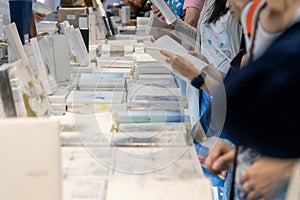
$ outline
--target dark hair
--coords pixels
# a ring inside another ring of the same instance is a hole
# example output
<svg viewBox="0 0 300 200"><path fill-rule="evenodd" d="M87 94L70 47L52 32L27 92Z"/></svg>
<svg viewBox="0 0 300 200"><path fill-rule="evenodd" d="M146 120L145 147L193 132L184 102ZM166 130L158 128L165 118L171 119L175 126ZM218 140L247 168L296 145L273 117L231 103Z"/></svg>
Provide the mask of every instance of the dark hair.
<svg viewBox="0 0 300 200"><path fill-rule="evenodd" d="M222 16L227 13L228 9L226 6L226 1L228 0L215 0L214 3L213 7L212 5L213 10L210 16L206 21L206 23L214 23Z"/></svg>

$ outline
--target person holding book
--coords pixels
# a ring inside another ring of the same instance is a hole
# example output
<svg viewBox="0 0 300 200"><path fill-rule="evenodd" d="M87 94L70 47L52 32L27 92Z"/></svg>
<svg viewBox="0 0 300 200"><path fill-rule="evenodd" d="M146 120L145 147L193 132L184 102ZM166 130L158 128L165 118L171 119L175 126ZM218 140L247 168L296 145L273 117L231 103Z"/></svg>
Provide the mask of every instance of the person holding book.
<svg viewBox="0 0 300 200"><path fill-rule="evenodd" d="M253 57L247 67L241 71L239 75L225 83L226 88L230 88L227 93L228 99L227 115L225 127L229 134L233 135L236 141L240 144L251 147L264 155L280 157L287 157L292 159L281 159L264 157L260 158L254 152L254 159L248 159L252 164L240 178L241 190L237 197L251 199L261 198L265 199L274 198L284 199L284 193L277 193L285 190L295 162L294 158L299 156L299 150L297 142L286 139L285 145L280 152L275 153L278 147L282 145L283 141L283 137L277 138L275 144L267 144L268 139L272 138L275 134L279 135L283 132L294 133L296 125L295 121L291 120L287 120L285 111L276 109L277 105L290 105L290 112L297 103L291 100L296 99L291 88L295 88L299 82L293 80L299 75L299 68L295 67L296 63L292 64L298 56L299 52L299 23L300 19L299 15L300 1L290 1L286 0L278 1L267 0L267 3L261 8L259 17L261 21L261 27L270 32L276 34L275 37L268 37L269 43L275 42L271 45L266 44L267 52L259 54L252 47L252 53L256 52L257 58ZM228 163L234 161L234 149L230 149L226 144L216 146L210 153L206 164L214 171L228 167ZM256 25L253 30L257 37L252 37L252 43L257 39L261 39ZM288 50L282 50L281 46L289 46ZM289 116L297 116L297 113L289 112ZM262 170L265 166L270 166L269 170ZM285 77L279 78L278 75L284 73ZM264 94L267 90L269 94L267 98ZM255 126L249 126L249 122L257 125ZM184 70L186 74L192 77L190 73ZM269 23L275 20L280 23ZM281 96L288 97L288 101ZM252 150L248 148L241 151ZM218 100L218 95L214 99ZM290 150L293 146L295 150ZM287 11L282 8L288 8Z"/></svg>
<svg viewBox="0 0 300 200"><path fill-rule="evenodd" d="M200 17L198 21L198 24L196 29L180 20L176 20L173 24L174 27L173 31L184 33L183 43L189 43L184 39L188 38L188 39L192 38L194 51L190 52L192 54L209 63L214 67L212 70L216 71L218 81L222 81L230 68L230 61L240 48L241 37L242 37L241 27L238 21L233 18L226 7L226 1L222 1L206 0ZM198 120L193 130L199 133L203 126L200 125L199 120L207 108L210 103L210 94L205 92L204 90L199 91L199 88L195 88L187 83L186 87L187 97L189 101L189 108L195 112L193 116L197 114ZM154 6L153 11L156 16L162 20L164 20L160 12ZM197 135L194 139L195 145L197 148L202 141L198 140ZM224 179L221 183L214 183L214 186L223 187ZM205 131L205 133L208 137L212 135ZM228 137L222 134L222 137L227 139ZM197 103L191 104L190 102L195 102L195 97ZM199 100L199 96L201 95L200 103ZM199 109L199 103L201 106ZM197 109L198 113L196 113Z"/></svg>
<svg viewBox="0 0 300 200"><path fill-rule="evenodd" d="M230 67L230 61L240 48L240 44L242 35L241 27L238 21L233 18L226 7L226 1L224 0L220 1L206 0L198 22L197 29L185 23L181 20L176 20L172 25L174 34L180 37L184 43L185 44L192 44L195 51L190 53L198 57L204 58L220 71L220 75L224 77ZM200 116L203 114L209 104L210 98L207 93L203 92L201 99ZM165 16L163 16L161 12L156 6L152 6L152 9L155 16L162 21L166 21ZM184 38L179 36L184 34ZM186 88L190 87L188 84ZM175 34L180 33L182 34Z"/></svg>

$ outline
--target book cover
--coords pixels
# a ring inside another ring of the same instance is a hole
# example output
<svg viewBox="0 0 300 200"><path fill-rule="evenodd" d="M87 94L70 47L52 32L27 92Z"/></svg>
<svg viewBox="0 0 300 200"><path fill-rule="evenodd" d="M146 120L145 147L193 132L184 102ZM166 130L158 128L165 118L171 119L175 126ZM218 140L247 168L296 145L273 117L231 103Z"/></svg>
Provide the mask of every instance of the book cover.
<svg viewBox="0 0 300 200"><path fill-rule="evenodd" d="M183 122L185 117L184 114L179 111L165 110L167 111L161 110L151 110L153 111L147 110L130 110L126 111L120 111L115 113L116 117L116 120L120 123L137 123L164 122Z"/></svg>
<svg viewBox="0 0 300 200"><path fill-rule="evenodd" d="M4 65L0 67L0 89L1 101L1 105L0 103L2 113L0 115L4 117L17 117L17 111L15 105L14 99L13 97L13 93L11 85L11 78L9 74L9 68L13 66L11 66L4 64Z"/></svg>

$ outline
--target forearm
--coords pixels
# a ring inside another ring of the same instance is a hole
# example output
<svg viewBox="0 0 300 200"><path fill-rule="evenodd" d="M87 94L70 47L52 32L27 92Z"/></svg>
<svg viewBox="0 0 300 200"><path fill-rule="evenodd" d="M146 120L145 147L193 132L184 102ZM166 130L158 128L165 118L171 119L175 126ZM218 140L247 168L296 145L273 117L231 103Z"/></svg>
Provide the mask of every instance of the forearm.
<svg viewBox="0 0 300 200"><path fill-rule="evenodd" d="M197 27L198 22L200 14L200 10L198 8L192 7L188 7L186 10L185 18L184 22L190 25L195 28Z"/></svg>

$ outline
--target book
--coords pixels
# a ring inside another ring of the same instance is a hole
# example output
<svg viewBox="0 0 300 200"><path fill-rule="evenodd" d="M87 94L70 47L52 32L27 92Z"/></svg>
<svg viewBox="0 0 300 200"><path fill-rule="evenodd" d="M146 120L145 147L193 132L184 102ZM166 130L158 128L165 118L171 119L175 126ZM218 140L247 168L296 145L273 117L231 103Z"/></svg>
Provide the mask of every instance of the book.
<svg viewBox="0 0 300 200"><path fill-rule="evenodd" d="M127 99L131 99L133 96L142 95L148 95L152 94L155 96L157 94L153 94L153 91L154 91L161 96L182 96L180 88L174 87L166 87L156 84L144 84L146 85L137 84L134 82L128 82L127 89L128 90Z"/></svg>
<svg viewBox="0 0 300 200"><path fill-rule="evenodd" d="M150 176L152 175L137 176L131 175L133 176L115 176L110 178L107 183L107 187L106 200L126 199L137 200L143 199L144 200L154 200L152 199L169 200L169 199L178 200L186 199L193 200L198 200L200 196L202 199L209 200L213 200L212 193L211 184L208 178L203 177L201 178L191 178L187 179L179 178L161 178Z"/></svg>
<svg viewBox="0 0 300 200"><path fill-rule="evenodd" d="M127 86L128 90L140 90L149 87L156 88L160 89L158 88L178 88L175 81L171 79L164 79L160 80L156 79L152 80L143 79L139 79L137 80L127 80Z"/></svg>
<svg viewBox="0 0 300 200"><path fill-rule="evenodd" d="M156 61L154 62L136 62L135 67L135 71L133 72L137 75L142 74L171 74L171 72L168 68Z"/></svg>
<svg viewBox="0 0 300 200"><path fill-rule="evenodd" d="M67 36L72 53L76 56L77 60L75 60L79 63L82 63L87 55L88 55L88 52L84 43L84 41L80 32L79 28L74 29L73 26L68 26L64 28L65 35Z"/></svg>
<svg viewBox="0 0 300 200"><path fill-rule="evenodd" d="M133 68L135 63L135 60L131 58L125 57L109 57L101 56L96 58L97 67L106 68Z"/></svg>
<svg viewBox="0 0 300 200"><path fill-rule="evenodd" d="M63 195L62 195L64 200L99 200L104 198L106 192L105 190L106 180L99 180L81 179L77 179L73 180L73 179L68 180L68 179L63 181Z"/></svg>
<svg viewBox="0 0 300 200"><path fill-rule="evenodd" d="M69 53L69 48L68 41L66 36L61 34L57 35L53 34L54 35L45 36L41 38L38 38L39 45L41 53L42 56L49 74L49 80L52 88L53 87L57 87L57 84L65 82L70 80L71 78L70 62ZM51 82L55 79L56 85L52 85L55 84Z"/></svg>
<svg viewBox="0 0 300 200"><path fill-rule="evenodd" d="M126 133L131 134L135 132L137 133L144 132L159 132L163 131L172 132L179 132L186 133L186 128L185 124L180 122L178 123L174 122L170 123L159 122L155 122L153 123L137 123L139 124L133 123L120 123L118 127L118 132L122 132Z"/></svg>
<svg viewBox="0 0 300 200"><path fill-rule="evenodd" d="M125 93L122 91L71 91L66 100L67 107L68 106L80 105L85 104L119 104L123 102L125 97Z"/></svg>
<svg viewBox="0 0 300 200"><path fill-rule="evenodd" d="M177 19L176 15L175 15L171 9L165 1L157 0L151 0L152 3L158 8L165 18L166 19L166 23L169 25L174 23Z"/></svg>
<svg viewBox="0 0 300 200"><path fill-rule="evenodd" d="M47 95L43 89L41 82L37 79L32 70L32 69L29 65L28 59L26 53L19 37L15 23L12 23L4 27L4 31L7 38L10 46L12 50L12 54L14 54L17 60L12 64L16 66L16 73L20 82L21 87L20 88L23 98L27 116L35 117L36 116L47 116L50 109L51 108L47 98Z"/></svg>
<svg viewBox="0 0 300 200"><path fill-rule="evenodd" d="M177 75L182 79L186 81L186 82L190 82L190 81L172 68L166 61L166 57L161 54L159 50L164 50L174 54L179 55L186 58L198 69L200 74L202 69L208 66L209 65L200 59L188 53L188 51L181 45L169 36L165 35L165 36L161 37L153 43L146 41L144 43L146 46L146 50L145 52L149 54L153 57L159 62Z"/></svg>
<svg viewBox="0 0 300 200"><path fill-rule="evenodd" d="M160 73L153 74L149 74L145 73L147 74L136 74L136 79L141 79L154 80L159 79L168 80L172 80L175 78L170 74L158 74Z"/></svg>
<svg viewBox="0 0 300 200"><path fill-rule="evenodd" d="M116 146L120 146L124 147L127 146L132 147L130 146L137 147L139 146L144 147L152 147L159 146L157 147L166 146L186 146L187 144L186 139L186 135L185 133L173 132L169 132L163 131L161 132L139 132L139 134L131 134L119 132L113 133L112 142L111 140L112 145Z"/></svg>
<svg viewBox="0 0 300 200"><path fill-rule="evenodd" d="M129 54L132 54L134 50L133 46L129 45L120 45L106 44L102 44L101 47L101 56L104 57L115 57L122 56L122 57Z"/></svg>
<svg viewBox="0 0 300 200"><path fill-rule="evenodd" d="M126 78L130 78L133 73L133 68L104 68L97 66L99 67L95 67L94 72L95 73L115 73L119 74L120 73L124 74L125 79Z"/></svg>
<svg viewBox="0 0 300 200"><path fill-rule="evenodd" d="M17 117L17 112L14 100L13 94L13 90L11 84L12 78L14 78L11 72L13 71L9 69L14 66L6 64L5 64L0 67L0 92L1 100L0 98L1 104L0 103L1 109L0 117L1 115L3 118L8 117ZM25 107L23 103L23 110L25 110Z"/></svg>
<svg viewBox="0 0 300 200"><path fill-rule="evenodd" d="M160 122L183 122L185 117L185 116L182 112L178 111L170 110L128 110L126 111L116 111L115 113L116 119L118 123L141 123Z"/></svg>
<svg viewBox="0 0 300 200"><path fill-rule="evenodd" d="M136 109L145 108L158 109L177 110L183 110L188 107L187 97L183 96L175 96L171 95L169 96L149 95L134 95L133 97L129 98L128 99L128 108L133 109L138 108Z"/></svg>
<svg viewBox="0 0 300 200"><path fill-rule="evenodd" d="M89 89L90 90L92 89L109 88L112 90L119 88L125 88L126 79L123 77L126 76L122 73L97 73L82 73L79 80L78 87L81 90L85 90Z"/></svg>
<svg viewBox="0 0 300 200"><path fill-rule="evenodd" d="M50 73L47 68L42 57L39 45L37 38L31 38L30 41L35 58L38 70L38 73L43 86L43 87L48 95L53 93L56 88L52 88L51 84L49 80L49 73Z"/></svg>
<svg viewBox="0 0 300 200"><path fill-rule="evenodd" d="M83 162L76 160L78 161L65 161L62 163L63 169L63 178L64 180L77 179L95 179L93 180L105 179L109 177L109 176L112 172L111 168L108 167L96 160L91 158L90 160L86 160Z"/></svg>
<svg viewBox="0 0 300 200"><path fill-rule="evenodd" d="M49 79L52 88L57 88L57 85L55 77L56 77L55 70L55 64L54 55L52 49L53 49L53 45L52 41L50 44L50 41L49 36L44 36L42 37L38 37L38 41L42 58L44 62L46 67L49 74Z"/></svg>
<svg viewBox="0 0 300 200"><path fill-rule="evenodd" d="M113 164L113 163L115 159L115 152L116 148L114 147L90 147L86 148L82 146L76 147L72 147L68 146L66 147L61 147L61 157L63 161L68 162L78 161L81 162L93 160L99 161L99 160L104 162L107 164Z"/></svg>
<svg viewBox="0 0 300 200"><path fill-rule="evenodd" d="M53 94L48 96L50 104L51 103L65 103L66 99L72 88L67 88L61 87L57 89Z"/></svg>
<svg viewBox="0 0 300 200"><path fill-rule="evenodd" d="M1 150L0 155L2 162L6 164L1 167L0 173L2 178L0 181L1 190L0 199L24 199L24 197L31 199L57 200L61 199L61 167L60 150L59 125L56 120L51 120L47 117L35 118L26 117L28 118L18 118L1 120L0 125L2 139L0 142Z"/></svg>
<svg viewBox="0 0 300 200"><path fill-rule="evenodd" d="M73 132L61 132L62 147L63 146L80 146L84 145L85 147L92 146L99 146L106 147L110 145L111 138L112 134L108 133L104 133L100 132L93 133Z"/></svg>
<svg viewBox="0 0 300 200"><path fill-rule="evenodd" d="M149 22L148 27L146 27L145 33L146 35L150 35L155 38L158 38L164 35L169 33L170 29L167 23L161 21L154 16L154 14L151 14L149 18Z"/></svg>

